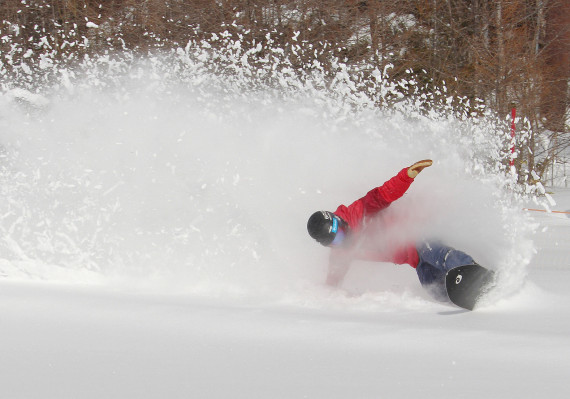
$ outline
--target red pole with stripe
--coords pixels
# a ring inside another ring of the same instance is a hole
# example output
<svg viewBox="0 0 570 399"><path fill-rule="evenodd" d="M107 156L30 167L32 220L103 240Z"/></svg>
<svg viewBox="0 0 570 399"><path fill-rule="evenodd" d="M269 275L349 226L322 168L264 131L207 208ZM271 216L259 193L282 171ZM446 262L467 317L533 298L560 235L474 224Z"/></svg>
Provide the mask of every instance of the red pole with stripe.
<svg viewBox="0 0 570 399"><path fill-rule="evenodd" d="M515 146L515 128L516 130L515 124L516 112L516 108L512 108L511 117L511 142L512 146L511 149L511 155L510 166L514 166Z"/></svg>

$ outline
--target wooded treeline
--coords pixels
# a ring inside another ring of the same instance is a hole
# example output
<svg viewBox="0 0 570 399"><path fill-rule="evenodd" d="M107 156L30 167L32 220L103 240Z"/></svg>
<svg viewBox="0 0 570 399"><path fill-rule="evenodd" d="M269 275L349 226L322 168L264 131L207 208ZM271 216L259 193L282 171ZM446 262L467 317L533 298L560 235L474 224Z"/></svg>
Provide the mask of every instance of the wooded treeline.
<svg viewBox="0 0 570 399"><path fill-rule="evenodd" d="M518 168L542 172L570 143L568 132L570 63L570 1L565 0L230 0L53 0L0 0L0 49L4 55L10 52L11 66L20 57L33 57L39 43L48 41L54 52L95 52L108 50L183 47L189 40L211 37L212 33L231 32L252 43L263 41L269 31L277 46L291 40L308 43L316 49L326 46L348 64L367 63L381 70L390 63L390 78L396 80L413 74L424 89L443 96L456 95L472 100L480 99L500 116L506 116L514 106L519 116L530 120L530 138L519 150ZM548 137L546 148L537 144ZM445 85L447 92L435 90Z"/></svg>

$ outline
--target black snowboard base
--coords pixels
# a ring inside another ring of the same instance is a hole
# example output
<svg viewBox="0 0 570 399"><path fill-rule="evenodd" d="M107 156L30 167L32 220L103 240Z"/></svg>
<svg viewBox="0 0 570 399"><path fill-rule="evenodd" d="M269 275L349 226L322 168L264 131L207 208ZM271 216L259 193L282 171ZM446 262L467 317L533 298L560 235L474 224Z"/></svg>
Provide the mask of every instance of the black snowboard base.
<svg viewBox="0 0 570 399"><path fill-rule="evenodd" d="M494 286L494 272L477 264L471 264L454 268L447 272L446 277L446 288L448 296L452 303L458 306L472 311L478 300Z"/></svg>

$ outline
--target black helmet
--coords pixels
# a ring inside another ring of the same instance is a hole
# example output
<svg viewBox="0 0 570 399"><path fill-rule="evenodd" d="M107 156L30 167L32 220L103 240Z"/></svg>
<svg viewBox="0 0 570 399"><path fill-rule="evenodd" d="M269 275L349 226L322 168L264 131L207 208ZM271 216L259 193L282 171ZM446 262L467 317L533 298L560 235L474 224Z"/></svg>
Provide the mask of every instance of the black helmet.
<svg viewBox="0 0 570 399"><path fill-rule="evenodd" d="M330 245L336 237L337 233L341 227L346 228L346 222L332 212L324 211L318 211L311 215L307 224L307 229L310 236L323 245L326 246Z"/></svg>

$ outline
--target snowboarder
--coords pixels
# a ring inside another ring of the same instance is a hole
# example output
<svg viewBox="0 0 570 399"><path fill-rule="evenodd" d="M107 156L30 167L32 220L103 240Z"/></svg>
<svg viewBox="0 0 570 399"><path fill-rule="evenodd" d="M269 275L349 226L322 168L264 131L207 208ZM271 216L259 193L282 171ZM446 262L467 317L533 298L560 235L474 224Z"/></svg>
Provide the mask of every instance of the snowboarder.
<svg viewBox="0 0 570 399"><path fill-rule="evenodd" d="M374 238L373 221L394 201L403 196L419 173L424 169L432 165L432 160L422 160L407 168L402 169L397 175L385 182L382 186L374 188L364 196L348 206L340 205L335 212L319 211L310 216L307 226L310 236L323 245L331 248L328 273L326 283L332 286L338 286L344 278L353 260L368 260L401 264L407 264L416 269L421 284L440 299L446 299L446 274L449 270L461 266L475 264L471 256L440 243L433 243L381 245Z"/></svg>

